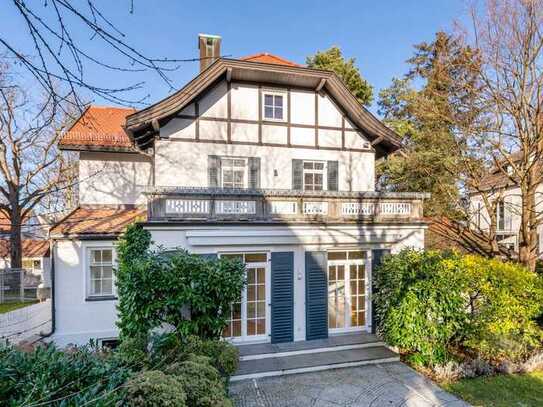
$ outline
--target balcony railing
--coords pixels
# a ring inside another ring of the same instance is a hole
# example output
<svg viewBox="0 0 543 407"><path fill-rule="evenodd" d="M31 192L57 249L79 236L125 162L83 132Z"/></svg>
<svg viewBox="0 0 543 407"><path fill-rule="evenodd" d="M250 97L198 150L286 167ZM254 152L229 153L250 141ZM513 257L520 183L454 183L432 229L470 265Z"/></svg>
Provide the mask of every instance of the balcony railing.
<svg viewBox="0 0 543 407"><path fill-rule="evenodd" d="M381 222L413 222L422 220L422 201L429 196L423 193L358 192L276 190L272 189L251 190L246 189L155 187L146 192L148 199L148 221L225 221L268 222L303 221L348 222L358 221Z"/></svg>

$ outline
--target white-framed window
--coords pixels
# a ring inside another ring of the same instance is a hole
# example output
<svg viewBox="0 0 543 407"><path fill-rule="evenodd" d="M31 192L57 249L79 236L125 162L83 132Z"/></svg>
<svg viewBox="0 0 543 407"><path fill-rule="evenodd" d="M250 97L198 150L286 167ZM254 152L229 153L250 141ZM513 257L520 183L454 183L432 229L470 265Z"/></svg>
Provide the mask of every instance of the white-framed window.
<svg viewBox="0 0 543 407"><path fill-rule="evenodd" d="M286 109L286 97L285 92L264 90L263 93L263 116L264 120L279 121L285 121L287 116Z"/></svg>
<svg viewBox="0 0 543 407"><path fill-rule="evenodd" d="M239 259L245 264L246 280L246 284L242 291L241 301L233 304L232 303L228 323L223 332L223 337L236 341L244 340L267 339L267 335L270 327L270 311L268 306L270 295L270 274L268 258L268 253L264 252L256 253L221 253L220 256L231 259Z"/></svg>
<svg viewBox="0 0 543 407"><path fill-rule="evenodd" d="M87 293L89 297L109 297L115 295L115 290L113 270L113 248L93 247L88 249L88 284Z"/></svg>
<svg viewBox="0 0 543 407"><path fill-rule="evenodd" d="M248 188L248 162L247 158L225 157L221 157L221 187L226 188Z"/></svg>
<svg viewBox="0 0 543 407"><path fill-rule="evenodd" d="M42 259L24 258L22 260L22 268L26 270L29 270L33 272L37 272L42 271Z"/></svg>
<svg viewBox="0 0 543 407"><path fill-rule="evenodd" d="M326 161L307 161L303 160L303 189L309 191L321 191L326 190Z"/></svg>

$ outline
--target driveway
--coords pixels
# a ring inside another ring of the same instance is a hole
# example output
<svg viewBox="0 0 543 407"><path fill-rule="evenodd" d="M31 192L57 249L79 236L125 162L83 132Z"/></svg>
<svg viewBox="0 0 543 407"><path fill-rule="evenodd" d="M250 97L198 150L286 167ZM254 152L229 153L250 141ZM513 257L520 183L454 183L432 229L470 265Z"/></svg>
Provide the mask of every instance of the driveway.
<svg viewBox="0 0 543 407"><path fill-rule="evenodd" d="M469 405L439 387L403 363L398 362L324 371L234 382L230 386L230 395L238 407L336 407L341 406L348 407L419 406L424 407L433 406L464 407Z"/></svg>

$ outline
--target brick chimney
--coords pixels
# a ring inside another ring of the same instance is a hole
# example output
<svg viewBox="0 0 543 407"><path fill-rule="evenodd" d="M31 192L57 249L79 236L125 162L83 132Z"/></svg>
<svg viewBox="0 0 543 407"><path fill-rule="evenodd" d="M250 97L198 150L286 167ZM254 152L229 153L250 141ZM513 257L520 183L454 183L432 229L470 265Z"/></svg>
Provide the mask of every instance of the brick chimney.
<svg viewBox="0 0 543 407"><path fill-rule="evenodd" d="M221 37L216 35L202 34L198 34L198 41L200 64L200 73L204 70L216 60L220 57Z"/></svg>

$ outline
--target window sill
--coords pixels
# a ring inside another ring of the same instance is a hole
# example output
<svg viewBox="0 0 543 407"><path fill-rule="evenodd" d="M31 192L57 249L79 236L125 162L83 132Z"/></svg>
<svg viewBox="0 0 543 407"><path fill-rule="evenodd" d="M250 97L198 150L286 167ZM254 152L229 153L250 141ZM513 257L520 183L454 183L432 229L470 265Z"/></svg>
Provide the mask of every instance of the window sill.
<svg viewBox="0 0 543 407"><path fill-rule="evenodd" d="M84 300L88 302L105 301L113 301L119 299L115 296L113 295L109 295L107 296L94 296L88 297Z"/></svg>

